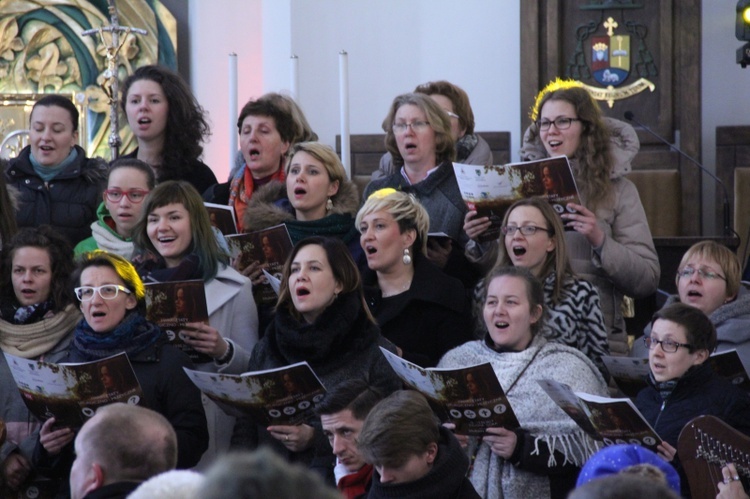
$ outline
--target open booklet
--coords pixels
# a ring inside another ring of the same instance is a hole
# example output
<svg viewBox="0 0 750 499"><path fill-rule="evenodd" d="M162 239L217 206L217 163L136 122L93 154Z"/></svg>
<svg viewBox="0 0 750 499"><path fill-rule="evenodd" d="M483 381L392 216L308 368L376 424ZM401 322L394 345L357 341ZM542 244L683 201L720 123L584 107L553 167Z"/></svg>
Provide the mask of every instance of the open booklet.
<svg viewBox="0 0 750 499"><path fill-rule="evenodd" d="M293 425L303 423L313 415L314 406L321 401L326 391L323 385L306 361L284 367L256 372L250 372L239 375L228 375L184 369L191 381L210 398L218 403L227 413L239 416L249 414L255 421L267 425Z"/></svg>
<svg viewBox="0 0 750 499"><path fill-rule="evenodd" d="M573 392L568 386L550 379L536 380L541 387L564 412L574 420L576 424L593 438L602 441L606 445L630 443L640 445L656 452L656 448L662 440L638 410L628 398L616 399L592 395L580 392Z"/></svg>
<svg viewBox="0 0 750 499"><path fill-rule="evenodd" d="M602 360L616 384L625 395L631 398L635 398L640 390L647 386L647 379L650 371L648 358L615 357L611 356L602 356ZM736 386L750 393L750 377L736 350L732 349L712 354L707 361L712 367L716 374L726 379Z"/></svg>
<svg viewBox="0 0 750 499"><path fill-rule="evenodd" d="M244 268L254 262L258 262L263 270L276 279L281 279L284 264L293 247L286 225L282 224L259 231L233 235L225 237L229 245L232 259L239 260L239 267ZM271 283L267 282L259 286L253 286L254 297L257 303L275 304L277 300L277 293Z"/></svg>
<svg viewBox="0 0 750 499"><path fill-rule="evenodd" d="M5 353L6 361L23 400L31 413L41 421L45 421L51 417L55 417L55 426L77 428L94 415L96 408L115 402L122 402L136 405L140 403L143 397L142 390L126 354L122 353L92 362L69 364L54 364L41 361L25 359Z"/></svg>
<svg viewBox="0 0 750 499"><path fill-rule="evenodd" d="M167 335L171 344L186 353L194 363L205 363L214 360L208 355L197 351L185 342L180 331L186 328L185 324L189 322L199 322L208 325L209 323L204 281L199 279L191 280L154 283L145 283L145 295L147 307L146 319L160 326Z"/></svg>
<svg viewBox="0 0 750 499"><path fill-rule="evenodd" d="M519 199L534 197L545 197L559 214L569 211L566 205L572 202L580 205L580 196L567 156L560 156L533 161L500 165L483 166L453 163L456 179L463 198L470 210L477 210L477 217L489 217L491 223L490 228L479 237L482 242L496 240L499 236L503 217L508 208Z"/></svg>
<svg viewBox="0 0 750 499"><path fill-rule="evenodd" d="M494 371L489 363L452 369L429 368L425 369L402 358L381 347L382 352L396 373L407 385L423 394L444 420L448 420L456 425L455 433L479 436L484 435L487 428L496 427L503 427L511 430L520 427L519 423Z"/></svg>

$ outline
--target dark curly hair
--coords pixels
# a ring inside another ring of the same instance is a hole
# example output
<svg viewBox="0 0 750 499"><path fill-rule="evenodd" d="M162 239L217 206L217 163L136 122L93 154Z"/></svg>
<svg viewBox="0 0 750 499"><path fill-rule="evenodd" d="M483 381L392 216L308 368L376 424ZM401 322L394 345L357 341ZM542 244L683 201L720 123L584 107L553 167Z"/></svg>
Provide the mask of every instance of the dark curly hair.
<svg viewBox="0 0 750 499"><path fill-rule="evenodd" d="M162 66L148 65L139 68L124 81L122 88L121 107L127 118L126 108L128 93L133 83L140 80L151 80L160 85L168 102L168 112L163 149L161 153L162 163L158 170L158 181L186 179L190 177L190 169L203 153L202 142L211 134L205 111L198 102L185 82L178 74Z"/></svg>
<svg viewBox="0 0 750 499"><path fill-rule="evenodd" d="M50 257L51 271L51 282L50 297L54 304L54 311L58 312L64 309L67 305L76 302L70 282L71 275L74 269L73 249L67 238L48 225L42 225L37 227L21 228L3 249L4 253L2 279L2 294L3 300L16 300L11 278L12 262L16 251L21 248L28 247L34 247L47 251Z"/></svg>

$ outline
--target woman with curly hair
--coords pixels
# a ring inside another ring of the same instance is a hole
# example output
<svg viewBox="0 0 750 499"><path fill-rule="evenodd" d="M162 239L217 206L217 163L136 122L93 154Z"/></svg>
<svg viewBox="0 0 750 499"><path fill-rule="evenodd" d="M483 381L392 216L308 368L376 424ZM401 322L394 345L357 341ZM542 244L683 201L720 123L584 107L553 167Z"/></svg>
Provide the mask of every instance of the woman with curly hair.
<svg viewBox="0 0 750 499"><path fill-rule="evenodd" d="M561 215L567 229L565 236L574 273L594 284L598 291L608 332L610 351L615 355L628 354L628 345L621 305L625 294L634 298L646 297L655 291L659 282L660 267L645 213L635 185L624 176L631 171L630 163L639 149L639 142L632 127L620 121L604 117L598 105L584 88L577 82L557 80L540 92L531 115L533 122L524 135L521 158L526 161L562 155L569 157L583 204L568 203L568 209L575 212ZM483 245L471 242L467 252L468 258L492 264L498 242ZM467 213L464 228L473 241L490 226L488 217L476 218L476 211Z"/></svg>
<svg viewBox="0 0 750 499"><path fill-rule="evenodd" d="M210 168L199 160L203 150L201 143L211 134L204 111L182 78L174 72L161 66L150 65L139 68L123 82L121 106L138 144L137 149L124 157L138 159L147 163L154 169L158 182L169 180L187 180L201 193L218 181Z"/></svg>

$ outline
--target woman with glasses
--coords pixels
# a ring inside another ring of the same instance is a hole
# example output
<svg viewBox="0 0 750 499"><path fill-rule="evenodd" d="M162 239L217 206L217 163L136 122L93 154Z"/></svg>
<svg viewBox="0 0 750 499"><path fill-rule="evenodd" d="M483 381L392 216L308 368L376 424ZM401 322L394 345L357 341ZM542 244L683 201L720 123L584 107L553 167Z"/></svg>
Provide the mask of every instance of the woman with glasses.
<svg viewBox="0 0 750 499"><path fill-rule="evenodd" d="M229 257L219 246L202 199L193 186L184 181L167 181L156 186L145 201L141 218L133 230L135 249L134 261L144 282L165 282L201 279L204 283L209 324L189 323L180 335L185 343L199 352L208 355L214 361L196 364L198 370L236 374L244 372L251 352L258 338L258 315L250 280L229 266ZM208 465L219 453L228 449L234 418L226 414L215 403L204 396L203 400L208 418L211 442L200 466Z"/></svg>
<svg viewBox="0 0 750 499"><path fill-rule="evenodd" d="M674 303L657 312L653 317L650 334L643 339L648 350L650 373L648 380L649 386L640 391L635 402L636 406L663 441L658 448L658 455L673 464L680 474L683 497L690 497L686 475L676 455L676 450L679 434L688 422L699 415L714 415L746 435L750 435L750 398L748 394L717 375L706 361L715 348L717 342L716 331L710 320L699 308L680 303Z"/></svg>
<svg viewBox="0 0 750 499"><path fill-rule="evenodd" d="M450 118L450 131L455 144L456 154L455 162L478 165L493 165L493 155L488 143L480 136L474 133L475 122L473 113L467 93L461 88L447 81L442 80L428 82L417 86L413 92L427 95L441 107ZM374 179L393 174L397 171L394 167L391 153L387 152L381 158L379 168L373 172L372 177Z"/></svg>
<svg viewBox="0 0 750 499"><path fill-rule="evenodd" d="M28 359L44 360L65 350L70 342L74 328L81 318L74 295L68 284L73 267L72 248L66 238L48 226L21 229L10 241L5 241L0 302L0 347L4 353ZM35 434L42 425L29 412L22 400L4 357L0 354L0 420L4 421L8 432L6 441L0 447L0 490L3 496L9 496L12 490L17 495L28 496L20 492L34 486L36 481L50 478L39 474L32 460L36 439Z"/></svg>
<svg viewBox="0 0 750 499"><path fill-rule="evenodd" d="M499 246L496 268L510 265L524 267L544 283L544 298L550 339L578 349L596 364L602 373L607 373L600 356L609 354L606 330L597 291L588 281L578 278L571 267L562 223L558 214L547 201L540 198L518 200L506 211L502 226L503 244ZM477 296L477 303L484 303L484 297Z"/></svg>
<svg viewBox="0 0 750 499"><path fill-rule="evenodd" d="M524 135L521 158L528 161L565 154L570 160L581 197L582 205L570 203L567 208L576 212L562 215L572 269L581 277L592 283L598 291L608 333L610 350L613 355L627 355L628 345L622 308L623 297L643 298L656 291L660 272L659 263L644 210L635 185L624 176L632 169L630 163L639 150L639 143L634 130L628 124L604 117L598 104L578 82L556 80L540 92L531 114L533 122ZM469 258L488 264L494 261L495 244L470 243ZM486 217L476 218L476 212L467 213L465 231L474 240L490 226Z"/></svg>
<svg viewBox="0 0 750 499"><path fill-rule="evenodd" d="M743 362L750 366L750 292L741 284L741 266L736 254L724 246L713 241L702 241L690 247L681 260L676 277L677 294L668 297L665 306L680 302L698 308L709 317L717 332L717 351L736 349ZM631 355L637 357L645 357L647 352L642 342L636 342ZM644 329L644 336L650 335L650 325Z"/></svg>
<svg viewBox="0 0 750 499"><path fill-rule="evenodd" d="M89 224L95 220L107 169L107 163L100 158L87 158L85 150L77 145L79 137L79 111L69 97L52 94L42 98L35 103L30 114L29 145L22 149L17 157L11 160L5 172L6 181L20 192L19 205L16 217L18 227L35 227L48 223L65 236L72 246L89 236Z"/></svg>
<svg viewBox="0 0 750 499"><path fill-rule="evenodd" d="M360 243L367 258L368 269L363 274L367 302L384 336L395 344L404 358L423 367L433 367L447 351L473 339L469 301L461 282L446 275L424 256L430 220L427 212L412 195L386 188L372 194L357 214L356 224L361 234Z"/></svg>
<svg viewBox="0 0 750 499"><path fill-rule="evenodd" d="M137 159L122 158L112 162L108 173L107 186L103 193L104 200L99 206L97 212L98 220L91 225L92 236L78 243L74 249L76 255L99 249L118 254L130 260L133 252L132 231L141 214L143 203L147 194L155 187L155 175L149 165Z"/></svg>
<svg viewBox="0 0 750 499"><path fill-rule="evenodd" d="M169 345L167 336L159 327L145 319L145 295L144 286L132 263L117 255L98 250L81 256L72 278L75 293L84 317L75 328L73 339L65 351L46 360L57 363L70 363L95 361L125 352L143 392L142 405L158 412L170 421L177 436L177 468L194 467L208 446L208 433L199 391L186 375L183 368L193 368L193 364L184 353ZM74 429L55 427L55 418L49 418L41 428L36 458L39 463L54 469L61 475L67 476L72 465Z"/></svg>
<svg viewBox="0 0 750 499"><path fill-rule="evenodd" d="M455 146L451 132L450 118L436 102L425 94L412 93L400 95L395 98L383 123L383 128L386 133L385 146L391 154L397 171L390 175L370 182L364 191L364 200L377 190L388 187L413 193L428 212L430 219L430 232L441 232L449 236L442 241L428 240L426 256L449 275L459 278L466 287L473 287L479 276L463 255L463 249L468 239L463 229L463 220L467 209L462 197L453 171L452 162L455 157Z"/></svg>

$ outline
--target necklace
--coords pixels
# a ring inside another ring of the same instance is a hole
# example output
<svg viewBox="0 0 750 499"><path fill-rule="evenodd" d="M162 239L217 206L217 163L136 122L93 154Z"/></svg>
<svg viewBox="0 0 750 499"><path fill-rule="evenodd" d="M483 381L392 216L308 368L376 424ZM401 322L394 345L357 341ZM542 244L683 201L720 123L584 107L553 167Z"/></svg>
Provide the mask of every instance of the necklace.
<svg viewBox="0 0 750 499"><path fill-rule="evenodd" d="M386 298L398 295L406 291L410 288L412 280L412 278L409 278L400 289L396 289L395 291L387 292L389 293L383 292L381 293L382 297L382 298Z"/></svg>

